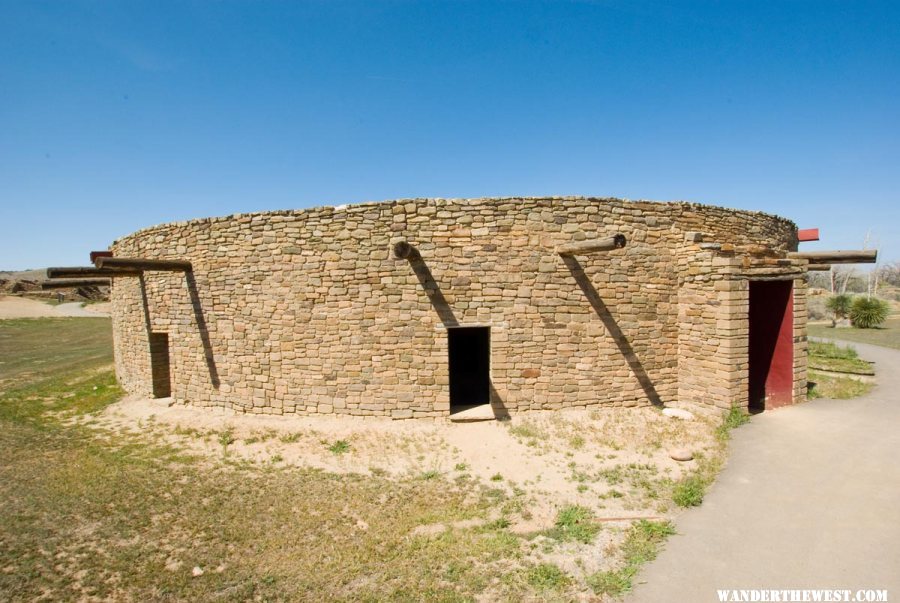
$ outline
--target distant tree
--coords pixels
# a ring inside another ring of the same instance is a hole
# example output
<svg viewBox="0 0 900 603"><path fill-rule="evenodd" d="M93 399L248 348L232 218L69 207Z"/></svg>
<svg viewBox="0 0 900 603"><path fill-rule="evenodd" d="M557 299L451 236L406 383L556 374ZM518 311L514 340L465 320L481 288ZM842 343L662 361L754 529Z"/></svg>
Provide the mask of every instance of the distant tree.
<svg viewBox="0 0 900 603"><path fill-rule="evenodd" d="M879 268L878 272L880 281L895 287L900 287L900 262L892 262Z"/></svg>
<svg viewBox="0 0 900 603"><path fill-rule="evenodd" d="M826 290L830 290L830 273L821 271L812 271L808 273L808 279L809 287Z"/></svg>
<svg viewBox="0 0 900 603"><path fill-rule="evenodd" d="M890 312L890 305L885 301L877 298L857 297L852 303L849 313L851 324L855 327L864 329L877 327L883 323L887 318Z"/></svg>
<svg viewBox="0 0 900 603"><path fill-rule="evenodd" d="M852 307L853 299L851 295L843 294L830 296L826 301L826 309L830 311L833 314L832 323L833 328L837 321L848 317Z"/></svg>
<svg viewBox="0 0 900 603"><path fill-rule="evenodd" d="M839 266L832 266L831 275L832 280L831 287L831 292L834 294L846 294L850 283L856 276L856 269L852 267L837 265Z"/></svg>

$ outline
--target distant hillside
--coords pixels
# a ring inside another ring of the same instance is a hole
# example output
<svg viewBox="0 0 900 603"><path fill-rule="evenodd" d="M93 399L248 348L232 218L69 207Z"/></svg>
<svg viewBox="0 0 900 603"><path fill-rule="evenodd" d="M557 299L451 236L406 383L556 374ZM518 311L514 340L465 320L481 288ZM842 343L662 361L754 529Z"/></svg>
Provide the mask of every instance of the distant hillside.
<svg viewBox="0 0 900 603"><path fill-rule="evenodd" d="M60 299L64 301L79 301L90 300L101 301L108 300L109 288L92 286L76 287L46 291L41 291L40 282L46 279L46 269L33 269L24 271L0 271L0 295L25 295L29 297Z"/></svg>
<svg viewBox="0 0 900 603"><path fill-rule="evenodd" d="M39 281L46 278L46 269L31 269L33 270L19 271L0 271L0 279L11 280L22 280Z"/></svg>

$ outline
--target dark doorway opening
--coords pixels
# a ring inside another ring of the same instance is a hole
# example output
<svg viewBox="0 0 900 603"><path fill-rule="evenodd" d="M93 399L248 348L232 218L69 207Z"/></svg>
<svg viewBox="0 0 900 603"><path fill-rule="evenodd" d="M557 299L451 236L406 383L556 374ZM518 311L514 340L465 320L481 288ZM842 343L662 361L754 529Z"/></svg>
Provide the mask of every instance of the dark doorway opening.
<svg viewBox="0 0 900 603"><path fill-rule="evenodd" d="M750 281L749 298L749 412L758 412L793 403L793 318L792 281L783 281Z"/></svg>
<svg viewBox="0 0 900 603"><path fill-rule="evenodd" d="M448 331L450 404L452 412L475 405L490 404L490 327L450 327Z"/></svg>
<svg viewBox="0 0 900 603"><path fill-rule="evenodd" d="M149 339L150 349L152 388L154 398L162 398L171 396L170 369L168 333L150 333Z"/></svg>

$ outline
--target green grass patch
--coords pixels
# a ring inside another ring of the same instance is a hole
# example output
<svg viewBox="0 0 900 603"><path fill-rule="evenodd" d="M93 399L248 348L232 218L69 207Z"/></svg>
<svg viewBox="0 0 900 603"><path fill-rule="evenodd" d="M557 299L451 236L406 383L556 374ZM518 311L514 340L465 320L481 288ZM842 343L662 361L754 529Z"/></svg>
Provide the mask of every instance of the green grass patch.
<svg viewBox="0 0 900 603"><path fill-rule="evenodd" d="M568 505L559 511L553 528L545 532L548 537L561 541L575 541L583 543L591 543L600 530L600 525L595 522L592 511L585 507L577 505Z"/></svg>
<svg viewBox="0 0 900 603"><path fill-rule="evenodd" d="M703 500L706 488L708 484L703 475L699 473L693 473L676 483L672 494L673 502L680 507L690 507L699 506Z"/></svg>
<svg viewBox="0 0 900 603"><path fill-rule="evenodd" d="M526 579L529 584L539 590L559 590L564 588L570 584L571 580L567 574L556 565L549 563L542 563L528 570L526 574Z"/></svg>
<svg viewBox="0 0 900 603"><path fill-rule="evenodd" d="M349 442L345 440L337 440L326 447L332 453L336 455L340 455L345 453L349 451L351 447Z"/></svg>
<svg viewBox="0 0 900 603"><path fill-rule="evenodd" d="M732 406L724 416L716 431L716 435L720 442L726 442L730 437L730 431L747 423L751 420L749 416L740 406Z"/></svg>
<svg viewBox="0 0 900 603"><path fill-rule="evenodd" d="M809 346L809 368L865 375L870 375L874 374L871 364L859 358L855 348L848 346L842 346L832 342L818 342L810 341Z"/></svg>
<svg viewBox="0 0 900 603"><path fill-rule="evenodd" d="M538 441L547 439L549 435L532 422L524 421L513 426L512 424L508 429L510 433L521 440L526 440L530 442L529 445L535 445Z"/></svg>
<svg viewBox="0 0 900 603"><path fill-rule="evenodd" d="M810 371L808 378L807 393L809 399L825 398L830 399L850 399L862 396L870 392L874 386L874 384L849 377L838 377Z"/></svg>
<svg viewBox="0 0 900 603"><path fill-rule="evenodd" d="M671 535L675 533L674 525L667 521L656 521L640 520L631 527L621 548L624 555L624 565L618 569L598 572L588 577L587 582L596 594L606 595L616 597L627 593L633 587L633 579L642 565L656 558L661 544Z"/></svg>

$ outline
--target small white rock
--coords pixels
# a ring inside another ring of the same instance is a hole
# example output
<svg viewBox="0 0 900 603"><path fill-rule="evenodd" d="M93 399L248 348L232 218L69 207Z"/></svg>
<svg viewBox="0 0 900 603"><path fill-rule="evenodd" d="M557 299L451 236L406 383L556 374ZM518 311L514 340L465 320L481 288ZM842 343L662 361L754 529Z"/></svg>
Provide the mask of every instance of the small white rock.
<svg viewBox="0 0 900 603"><path fill-rule="evenodd" d="M203 575L204 574L204 570L198 566L195 566L192 570L192 576L194 577L198 577Z"/></svg>
<svg viewBox="0 0 900 603"><path fill-rule="evenodd" d="M669 450L669 456L674 460L683 462L692 460L693 458L691 451L685 448L677 448Z"/></svg>
<svg viewBox="0 0 900 603"><path fill-rule="evenodd" d="M669 417L676 418L684 420L694 420L694 415L690 412L683 409L671 407L667 407L662 410L663 414Z"/></svg>

